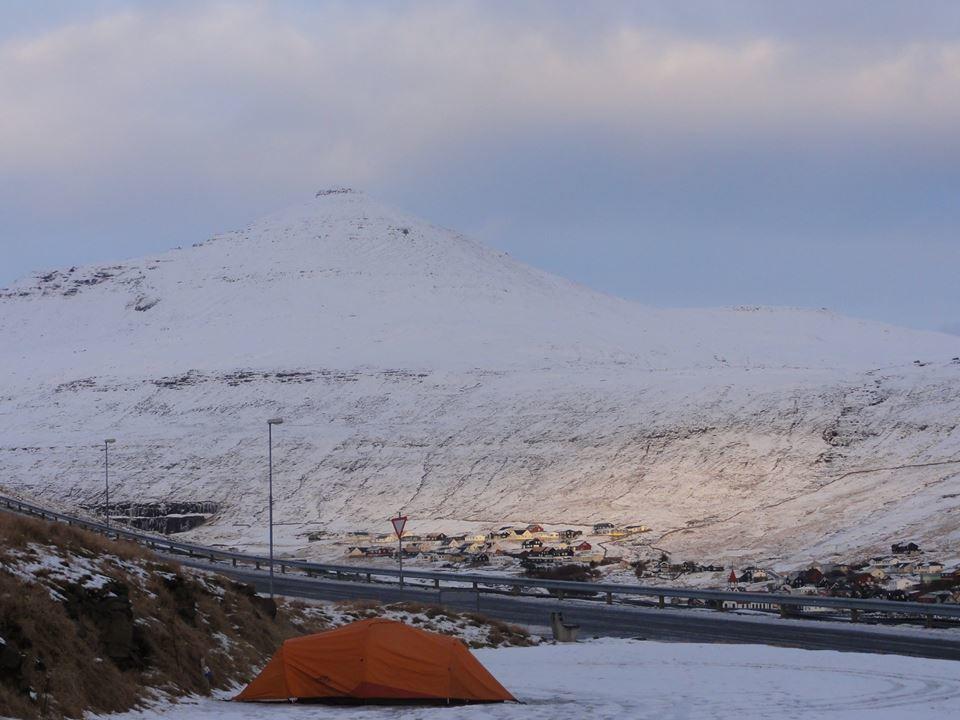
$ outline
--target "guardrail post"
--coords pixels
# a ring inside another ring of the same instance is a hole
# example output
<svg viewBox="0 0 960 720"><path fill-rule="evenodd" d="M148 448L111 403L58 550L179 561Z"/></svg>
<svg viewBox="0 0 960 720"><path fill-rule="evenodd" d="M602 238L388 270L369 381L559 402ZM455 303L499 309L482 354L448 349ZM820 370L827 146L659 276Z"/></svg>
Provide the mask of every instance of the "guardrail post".
<svg viewBox="0 0 960 720"><path fill-rule="evenodd" d="M924 623L925 627L929 628L933 628L933 616L930 614L926 614L924 617Z"/></svg>
<svg viewBox="0 0 960 720"><path fill-rule="evenodd" d="M659 595L658 598L658 607L661 609L665 608L665 598L663 595Z"/></svg>
<svg viewBox="0 0 960 720"><path fill-rule="evenodd" d="M851 623L855 623L859 622L860 612L858 608L851 608Z"/></svg>
<svg viewBox="0 0 960 720"><path fill-rule="evenodd" d="M366 573L366 582L368 583L372 583L371 573L367 572L369 573Z"/></svg>
<svg viewBox="0 0 960 720"><path fill-rule="evenodd" d="M434 579L434 587L438 589L439 589L440 585L440 580L438 579Z"/></svg>
<svg viewBox="0 0 960 720"><path fill-rule="evenodd" d="M786 618L788 615L786 605L782 603L778 604L779 616L782 618Z"/></svg>
<svg viewBox="0 0 960 720"><path fill-rule="evenodd" d="M472 584L472 587L474 591L478 591L478 584L475 580Z"/></svg>
<svg viewBox="0 0 960 720"><path fill-rule="evenodd" d="M280 564L281 574L285 574L286 572L286 565L284 564Z"/></svg>
<svg viewBox="0 0 960 720"><path fill-rule="evenodd" d="M260 568L260 561L258 560L256 561L255 562L255 566L258 571Z"/></svg>
<svg viewBox="0 0 960 720"><path fill-rule="evenodd" d="M235 568L237 566L237 562L236 558L232 558L232 566Z"/></svg>
<svg viewBox="0 0 960 720"><path fill-rule="evenodd" d="M213 553L212 552L209 556L210 561L213 562L215 561L215 558Z"/></svg>
<svg viewBox="0 0 960 720"><path fill-rule="evenodd" d="M612 599L612 592L607 592L606 595L606 604L611 605L612 605L613 600Z"/></svg>

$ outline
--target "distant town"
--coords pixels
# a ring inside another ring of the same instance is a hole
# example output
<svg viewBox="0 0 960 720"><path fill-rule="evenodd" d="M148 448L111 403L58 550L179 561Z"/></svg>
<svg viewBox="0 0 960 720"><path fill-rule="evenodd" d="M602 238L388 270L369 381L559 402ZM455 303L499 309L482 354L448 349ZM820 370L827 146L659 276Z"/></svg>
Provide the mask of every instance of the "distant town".
<svg viewBox="0 0 960 720"><path fill-rule="evenodd" d="M666 552L653 548L645 536L651 529L642 524L620 525L601 521L586 529L549 529L535 523L519 527L507 525L486 532L405 534L402 543L403 560L417 565L430 564L454 570L513 572L532 577L572 580L596 580L713 587L725 586L735 590L843 597L872 598L929 603L960 603L960 565L947 568L940 559L929 556L916 542L906 541L892 544L889 553L847 562L818 562L787 572L751 565L736 567L711 562L675 561ZM348 561L396 561L400 545L394 533L371 533L359 529L334 538ZM331 539L324 533L313 533L310 540Z"/></svg>

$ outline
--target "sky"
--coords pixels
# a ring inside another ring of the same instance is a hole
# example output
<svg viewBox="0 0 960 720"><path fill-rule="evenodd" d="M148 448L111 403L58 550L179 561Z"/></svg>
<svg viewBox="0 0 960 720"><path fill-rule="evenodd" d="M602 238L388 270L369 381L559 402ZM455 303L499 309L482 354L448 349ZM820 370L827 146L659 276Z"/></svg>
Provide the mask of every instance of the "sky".
<svg viewBox="0 0 960 720"><path fill-rule="evenodd" d="M37 270L135 257L194 242L309 198L318 188L346 185L501 248L520 260L610 293L658 306L772 305L818 307L902 325L960 332L960 2L698 0L631 3L531 2L153 2L0 0L0 287Z"/></svg>

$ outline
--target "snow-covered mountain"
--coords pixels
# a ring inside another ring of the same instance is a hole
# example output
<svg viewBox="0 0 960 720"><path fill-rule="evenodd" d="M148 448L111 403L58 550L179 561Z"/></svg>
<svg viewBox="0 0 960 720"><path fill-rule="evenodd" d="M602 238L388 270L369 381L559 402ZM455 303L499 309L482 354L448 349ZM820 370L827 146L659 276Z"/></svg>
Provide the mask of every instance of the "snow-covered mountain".
<svg viewBox="0 0 960 720"><path fill-rule="evenodd" d="M746 555L799 558L853 548L871 548L905 536L942 548L960 540L960 338L847 318L824 311L761 308L664 310L618 300L526 266L470 239L380 205L361 193L336 189L241 230L141 260L41 273L0 292L0 484L65 503L102 503L102 438L117 437L111 452L111 501L211 501L221 507L212 524L194 531L201 538L239 544L263 540L267 418L279 415L287 422L274 431L275 484L285 545L306 544L305 534L320 527L388 529L383 518L400 509L411 515L412 527L458 527L514 521L584 524L600 520L644 522L659 545L693 557Z"/></svg>

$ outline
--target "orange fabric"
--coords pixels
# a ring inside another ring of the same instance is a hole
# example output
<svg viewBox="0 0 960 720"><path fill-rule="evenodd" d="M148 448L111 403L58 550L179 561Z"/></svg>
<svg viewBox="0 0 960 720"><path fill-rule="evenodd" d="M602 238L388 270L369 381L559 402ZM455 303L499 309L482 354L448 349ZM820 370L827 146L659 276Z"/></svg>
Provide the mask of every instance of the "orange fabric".
<svg viewBox="0 0 960 720"><path fill-rule="evenodd" d="M241 701L280 701L296 699L350 698L362 699L439 700L494 702L515 699L479 662L459 640L384 619L370 619L356 622L334 630L287 640L261 672L235 699Z"/></svg>

